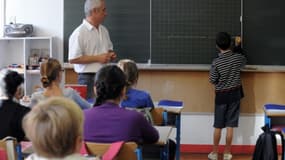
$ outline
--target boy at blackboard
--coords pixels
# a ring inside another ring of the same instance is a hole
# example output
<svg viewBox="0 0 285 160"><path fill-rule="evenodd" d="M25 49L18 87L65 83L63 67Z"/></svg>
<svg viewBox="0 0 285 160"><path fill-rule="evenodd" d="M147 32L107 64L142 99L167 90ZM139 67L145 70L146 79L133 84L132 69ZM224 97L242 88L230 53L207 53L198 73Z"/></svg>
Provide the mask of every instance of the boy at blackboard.
<svg viewBox="0 0 285 160"><path fill-rule="evenodd" d="M221 32L216 35L216 45L219 51L218 57L213 60L212 65L210 71L210 81L215 87L215 110L214 121L213 150L208 156L209 159L214 160L218 160L218 146L220 141L222 128L226 128L226 144L223 156L223 160L232 160L231 145L233 137L233 128L238 126L239 115L240 105L240 101L243 96L243 93L240 75L240 71L244 66L246 62L245 56L239 53L233 53L231 50L231 36L227 33Z"/></svg>

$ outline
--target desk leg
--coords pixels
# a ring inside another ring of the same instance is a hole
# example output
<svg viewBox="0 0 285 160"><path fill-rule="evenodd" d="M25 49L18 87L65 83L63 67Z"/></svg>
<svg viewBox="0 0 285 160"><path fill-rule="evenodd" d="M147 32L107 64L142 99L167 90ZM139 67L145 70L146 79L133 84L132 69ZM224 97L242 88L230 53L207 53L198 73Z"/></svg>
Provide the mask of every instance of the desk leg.
<svg viewBox="0 0 285 160"><path fill-rule="evenodd" d="M264 118L265 126L267 123L270 129L271 127L271 118L266 115L265 114Z"/></svg>
<svg viewBox="0 0 285 160"><path fill-rule="evenodd" d="M143 158L142 152L142 148L139 146L135 151L137 156L137 160L143 160L143 159L142 156Z"/></svg>
<svg viewBox="0 0 285 160"><path fill-rule="evenodd" d="M21 144L19 142L16 147L17 156L17 160L22 160L23 159L22 154Z"/></svg>
<svg viewBox="0 0 285 160"><path fill-rule="evenodd" d="M169 112L165 111L162 113L163 115L162 114L163 118L163 124L164 126L168 125L168 113Z"/></svg>
<svg viewBox="0 0 285 160"><path fill-rule="evenodd" d="M160 159L163 160L169 160L169 142L168 142L163 146L161 146L160 153Z"/></svg>
<svg viewBox="0 0 285 160"><path fill-rule="evenodd" d="M180 160L180 144L181 128L181 114L177 114L176 117L176 130L177 128L176 135L176 160Z"/></svg>

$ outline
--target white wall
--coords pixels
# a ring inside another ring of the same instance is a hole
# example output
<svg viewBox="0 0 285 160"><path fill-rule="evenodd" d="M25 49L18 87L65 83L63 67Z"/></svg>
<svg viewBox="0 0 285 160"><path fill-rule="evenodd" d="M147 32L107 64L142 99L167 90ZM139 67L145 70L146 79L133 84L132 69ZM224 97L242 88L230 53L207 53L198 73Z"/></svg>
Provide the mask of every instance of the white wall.
<svg viewBox="0 0 285 160"><path fill-rule="evenodd" d="M5 10L4 5L5 7L5 1L4 0L0 0L0 37L3 37L4 34L3 33L4 29L3 31L4 26L5 16Z"/></svg>
<svg viewBox="0 0 285 160"><path fill-rule="evenodd" d="M34 36L54 36L53 48L54 47L53 53L58 56L56 58L63 60L63 6L64 0L6 0L6 23L13 22L15 18L17 23L33 24L34 30Z"/></svg>
<svg viewBox="0 0 285 160"><path fill-rule="evenodd" d="M209 113L203 114L192 113L190 114L182 115L181 132L181 144L212 144L213 138L213 115ZM234 136L233 145L255 145L256 141L258 137L262 132L261 128L264 124L264 116L262 115L244 115L242 114L240 118L239 125L239 127L234 130ZM225 130L223 130L223 134L221 140L221 144L225 144Z"/></svg>

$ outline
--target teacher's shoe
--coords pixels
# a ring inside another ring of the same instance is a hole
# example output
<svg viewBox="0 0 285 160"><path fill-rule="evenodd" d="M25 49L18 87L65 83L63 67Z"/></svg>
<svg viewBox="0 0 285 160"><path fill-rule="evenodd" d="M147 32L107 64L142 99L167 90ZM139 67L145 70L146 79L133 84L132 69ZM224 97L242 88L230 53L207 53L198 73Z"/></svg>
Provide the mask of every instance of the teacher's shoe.
<svg viewBox="0 0 285 160"><path fill-rule="evenodd" d="M218 160L218 153L212 152L209 154L208 155L208 159L211 160Z"/></svg>

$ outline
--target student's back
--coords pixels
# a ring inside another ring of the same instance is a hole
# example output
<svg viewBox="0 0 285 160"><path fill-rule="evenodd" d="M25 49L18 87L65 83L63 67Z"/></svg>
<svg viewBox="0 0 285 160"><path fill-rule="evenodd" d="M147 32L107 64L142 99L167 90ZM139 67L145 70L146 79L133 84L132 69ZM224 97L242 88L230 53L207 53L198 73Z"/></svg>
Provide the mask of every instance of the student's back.
<svg viewBox="0 0 285 160"><path fill-rule="evenodd" d="M80 107L82 109L86 109L91 107L91 105L81 97L80 96L76 91L71 88L66 88L62 89L60 85L62 80L63 75L63 71L64 71L60 63L57 59L51 58L50 58L45 62L41 63L40 69L41 75L41 80L43 88L43 89L33 93L31 96L31 102L30 106L32 107L41 101L49 98L55 96L63 96L67 98L71 99L77 103Z"/></svg>
<svg viewBox="0 0 285 160"><path fill-rule="evenodd" d="M86 141L103 142L128 141L132 141L146 143L155 143L158 139L158 133L156 129L147 122L143 115L134 111L130 111L119 107L120 102L125 95L126 89L126 81L125 76L121 69L114 65L112 66L106 66L102 68L97 72L95 80L96 93L97 97L94 108L90 109L84 111L85 116L84 131L84 138Z"/></svg>
<svg viewBox="0 0 285 160"><path fill-rule="evenodd" d="M4 69L0 71L0 89L2 92L2 96L0 100L0 139L1 139L7 136L11 136L17 138L18 142L23 140L25 136L24 132L22 128L22 119L26 113L30 111L30 109L23 106L18 103L13 99L15 99L15 95L21 90L20 86L24 81L23 77L16 72Z"/></svg>
<svg viewBox="0 0 285 160"><path fill-rule="evenodd" d="M74 89L70 88L63 88L62 91L63 96L69 99L71 99L78 104L78 106L82 109L87 109L91 107L91 105L80 96ZM31 102L30 106L32 107L41 101L45 100L53 96L45 96L44 94L44 90L39 90L41 91L34 92L31 97Z"/></svg>
<svg viewBox="0 0 285 160"><path fill-rule="evenodd" d="M127 59L123 59L118 62L118 66L122 69L126 76L127 86L127 90L126 95L124 98L121 103L121 107L136 108L145 108L149 107L153 108L154 106L152 99L149 93L143 90L137 89L135 87L138 81L139 75L138 67L134 61Z"/></svg>
<svg viewBox="0 0 285 160"><path fill-rule="evenodd" d="M17 138L18 141L22 141L23 140L25 136L24 131L23 131L21 126L22 124L22 119L26 113L30 111L30 109L17 103L12 100L3 100L1 105L0 108L0 139L10 136Z"/></svg>
<svg viewBox="0 0 285 160"><path fill-rule="evenodd" d="M87 141L102 142L109 143L117 141L133 141L141 143L153 143L157 141L158 136L155 130L147 121L141 114L135 111L127 110L119 107L119 106L112 103L106 103L84 111L85 115L84 135L84 139Z"/></svg>
<svg viewBox="0 0 285 160"><path fill-rule="evenodd" d="M141 90L140 90L133 88L129 88L126 94L126 98L121 102L121 107L138 108L144 108L149 107L153 108L154 106L154 105L150 96L148 92Z"/></svg>

